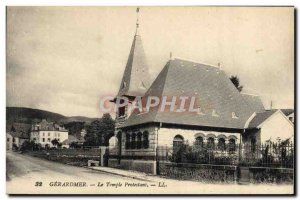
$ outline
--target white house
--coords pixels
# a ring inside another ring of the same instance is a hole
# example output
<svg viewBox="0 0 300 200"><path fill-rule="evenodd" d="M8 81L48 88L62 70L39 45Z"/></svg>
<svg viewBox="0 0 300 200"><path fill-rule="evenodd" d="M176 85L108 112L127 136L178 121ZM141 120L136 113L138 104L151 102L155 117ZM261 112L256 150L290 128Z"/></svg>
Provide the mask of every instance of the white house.
<svg viewBox="0 0 300 200"><path fill-rule="evenodd" d="M6 132L6 148L7 150L11 150L15 148L20 148L23 143L27 140L29 140L30 125L28 124L18 123L14 123L10 125L7 125Z"/></svg>
<svg viewBox="0 0 300 200"><path fill-rule="evenodd" d="M280 110L284 113L282 114L286 114L284 115L287 116L287 117L290 121L294 123L294 109L282 109Z"/></svg>
<svg viewBox="0 0 300 200"><path fill-rule="evenodd" d="M32 128L30 136L30 140L32 140L44 147L48 146L49 147L53 147L52 140L57 139L59 143L61 143L65 145L67 140L68 140L68 131L64 128L55 123L51 122L48 122L44 119L42 122L32 125Z"/></svg>
<svg viewBox="0 0 300 200"><path fill-rule="evenodd" d="M293 122L289 120L287 116L280 110L267 110L267 111L259 113L255 113L252 118L248 126L249 132L252 128L253 129L257 131L253 131L258 137L260 142L263 143L267 141L274 141L274 142L279 140L283 141L289 139L290 142L294 142L294 126Z"/></svg>

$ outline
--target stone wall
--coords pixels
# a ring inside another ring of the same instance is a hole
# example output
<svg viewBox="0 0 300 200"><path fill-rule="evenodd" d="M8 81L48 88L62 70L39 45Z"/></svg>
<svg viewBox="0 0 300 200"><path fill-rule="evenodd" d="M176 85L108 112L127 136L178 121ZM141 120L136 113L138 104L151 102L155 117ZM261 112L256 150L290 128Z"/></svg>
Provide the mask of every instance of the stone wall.
<svg viewBox="0 0 300 200"><path fill-rule="evenodd" d="M131 160L123 159L122 161L121 159L120 168L121 168L129 170L137 171L147 173L156 175L156 161L138 160Z"/></svg>
<svg viewBox="0 0 300 200"><path fill-rule="evenodd" d="M115 168L119 167L119 163L118 159L110 158L108 160L108 167L112 167Z"/></svg>

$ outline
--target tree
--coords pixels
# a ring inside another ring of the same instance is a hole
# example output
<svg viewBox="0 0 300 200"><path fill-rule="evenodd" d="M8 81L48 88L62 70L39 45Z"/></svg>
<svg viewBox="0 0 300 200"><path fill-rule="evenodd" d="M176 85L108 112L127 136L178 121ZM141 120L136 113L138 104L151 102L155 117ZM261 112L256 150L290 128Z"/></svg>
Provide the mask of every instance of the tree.
<svg viewBox="0 0 300 200"><path fill-rule="evenodd" d="M105 113L107 114L103 114L102 118L101 118L98 120L93 121L87 128L87 133L85 136L85 141L84 145L87 146L108 146L109 141L108 143L110 137L114 135L115 123L113 119L111 117L109 113Z"/></svg>
<svg viewBox="0 0 300 200"><path fill-rule="evenodd" d="M31 151L40 150L42 148L41 145L41 144L34 143L36 142L32 140L31 141L27 141L27 140L23 142L20 148L21 151L28 151L26 150Z"/></svg>
<svg viewBox="0 0 300 200"><path fill-rule="evenodd" d="M62 143L58 143L57 146L60 150L62 146Z"/></svg>
<svg viewBox="0 0 300 200"><path fill-rule="evenodd" d="M85 125L85 122L78 122L75 121L71 122L64 124L64 126L67 130L68 128L69 134L70 135L75 135L79 136L81 132Z"/></svg>
<svg viewBox="0 0 300 200"><path fill-rule="evenodd" d="M59 141L56 139L54 139L51 141L52 145L56 147L58 144L59 146Z"/></svg>
<svg viewBox="0 0 300 200"><path fill-rule="evenodd" d="M242 84L241 86L240 83L239 78L236 76L231 76L230 78L231 82L232 82L239 92L241 92L243 88Z"/></svg>
<svg viewBox="0 0 300 200"><path fill-rule="evenodd" d="M77 142L73 142L71 143L70 143L69 147L75 149L80 147L80 144L79 146Z"/></svg>

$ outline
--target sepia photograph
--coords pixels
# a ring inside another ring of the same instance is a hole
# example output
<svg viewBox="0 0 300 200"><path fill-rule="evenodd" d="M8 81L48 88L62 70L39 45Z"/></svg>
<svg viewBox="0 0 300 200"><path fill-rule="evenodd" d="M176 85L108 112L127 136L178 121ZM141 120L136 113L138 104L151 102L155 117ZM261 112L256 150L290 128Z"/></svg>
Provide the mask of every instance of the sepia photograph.
<svg viewBox="0 0 300 200"><path fill-rule="evenodd" d="M295 122L295 8L291 6L266 6L260 7L222 6L6 6L6 194L11 195L295 195Z"/></svg>

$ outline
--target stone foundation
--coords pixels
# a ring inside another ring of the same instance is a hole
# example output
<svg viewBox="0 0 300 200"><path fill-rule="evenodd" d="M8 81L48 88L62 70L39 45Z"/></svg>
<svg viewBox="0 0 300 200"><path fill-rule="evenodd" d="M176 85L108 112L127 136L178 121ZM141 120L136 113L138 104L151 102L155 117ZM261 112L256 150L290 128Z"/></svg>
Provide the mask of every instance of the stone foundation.
<svg viewBox="0 0 300 200"><path fill-rule="evenodd" d="M140 160L127 160L123 159L120 164L120 168L124 169L129 170L137 171L156 175L156 161Z"/></svg>
<svg viewBox="0 0 300 200"><path fill-rule="evenodd" d="M110 158L108 161L108 167L117 168L119 167L119 164L118 159L114 159Z"/></svg>

